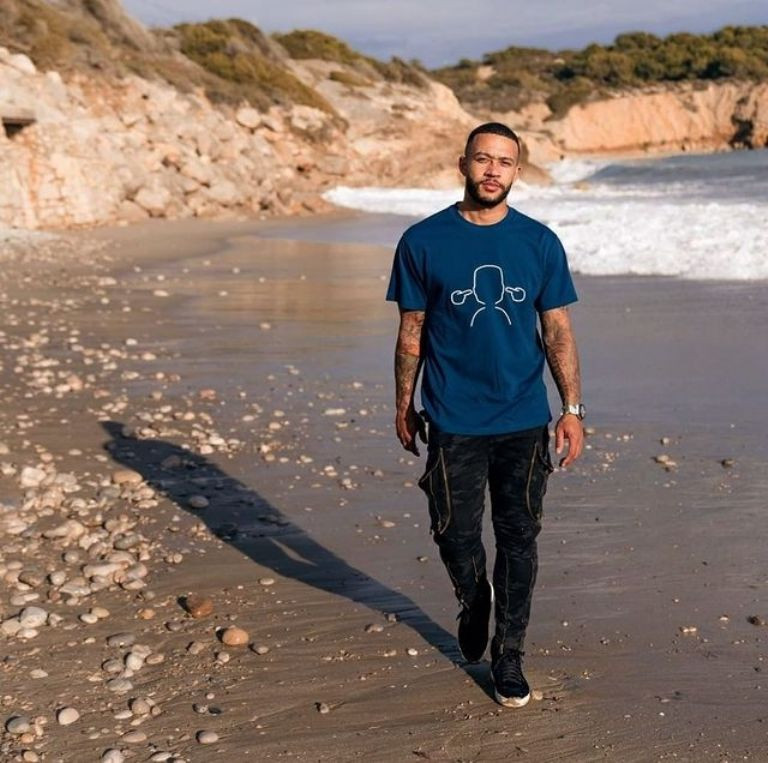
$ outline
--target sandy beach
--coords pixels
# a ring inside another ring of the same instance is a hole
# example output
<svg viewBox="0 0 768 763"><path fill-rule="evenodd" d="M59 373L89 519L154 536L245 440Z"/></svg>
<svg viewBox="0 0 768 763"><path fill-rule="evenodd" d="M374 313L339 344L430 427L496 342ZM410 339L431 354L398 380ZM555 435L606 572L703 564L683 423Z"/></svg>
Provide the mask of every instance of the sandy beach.
<svg viewBox="0 0 768 763"><path fill-rule="evenodd" d="M2 274L0 488L0 671L3 732L0 759L34 761L165 760L434 761L705 761L766 760L768 615L765 551L768 293L763 282L686 281L657 277L576 277L581 302L572 311L582 357L590 434L584 460L550 479L525 665L536 700L522 710L505 710L493 702L486 664L462 665L454 639L457 604L428 532L426 504L415 484L424 463L401 450L393 434L392 352L397 311L383 299L392 253L381 241L382 217L349 213L295 222L159 222L69 235L42 254L17 252ZM193 618L183 598L193 593L211 599L212 613ZM225 645L223 628L244 628L244 645ZM80 716L65 726L56 717L66 707Z"/></svg>

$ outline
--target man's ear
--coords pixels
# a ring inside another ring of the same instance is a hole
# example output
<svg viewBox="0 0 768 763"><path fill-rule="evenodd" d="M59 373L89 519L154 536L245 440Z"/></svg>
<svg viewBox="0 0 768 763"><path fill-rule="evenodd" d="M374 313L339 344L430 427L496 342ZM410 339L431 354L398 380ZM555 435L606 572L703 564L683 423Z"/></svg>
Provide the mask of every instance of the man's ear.
<svg viewBox="0 0 768 763"><path fill-rule="evenodd" d="M458 160L458 169L462 176L467 177L467 161L466 156L460 156Z"/></svg>

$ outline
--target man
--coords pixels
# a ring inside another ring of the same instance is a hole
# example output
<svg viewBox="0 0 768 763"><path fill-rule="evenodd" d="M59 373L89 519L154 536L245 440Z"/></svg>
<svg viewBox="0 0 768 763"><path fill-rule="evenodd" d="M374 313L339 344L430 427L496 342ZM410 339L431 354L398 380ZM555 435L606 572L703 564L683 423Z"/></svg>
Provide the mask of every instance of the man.
<svg viewBox="0 0 768 763"><path fill-rule="evenodd" d="M432 533L460 604L458 642L466 661L481 660L488 644L490 611L495 593L495 631L491 646L491 674L498 703L519 708L528 702L531 692L522 671L521 659L537 568L536 539L541 527L542 501L552 466L548 449L550 415L542 372L546 358L564 405L555 428L556 449L565 468L582 453L583 437L579 360L566 305L577 300L562 246L552 230L508 206L505 199L521 170L519 137L505 125L487 122L471 131L458 167L465 180L464 200L408 228L397 247L387 298L399 304L400 324L395 356L397 436L405 449L418 455L417 434L425 441L422 418L415 409L414 396L418 372L423 368L421 396L429 429L427 465L419 484L428 497ZM490 491L492 520L497 550L491 589L486 572L486 557L481 537L486 484Z"/></svg>

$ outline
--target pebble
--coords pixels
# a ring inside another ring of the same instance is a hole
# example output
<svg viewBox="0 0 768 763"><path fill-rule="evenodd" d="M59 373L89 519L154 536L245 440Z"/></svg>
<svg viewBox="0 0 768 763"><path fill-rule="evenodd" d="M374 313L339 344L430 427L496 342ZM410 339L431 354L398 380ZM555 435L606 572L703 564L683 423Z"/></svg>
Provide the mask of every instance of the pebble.
<svg viewBox="0 0 768 763"><path fill-rule="evenodd" d="M253 646L252 649L255 653L259 655L263 655L267 654L270 650L269 646L263 645L259 645L257 646Z"/></svg>
<svg viewBox="0 0 768 763"><path fill-rule="evenodd" d="M316 705L317 711L321 714L326 714L330 713L330 708L328 704L324 702L317 702Z"/></svg>
<svg viewBox="0 0 768 763"><path fill-rule="evenodd" d="M20 735L30 731L31 727L31 723L28 717L24 716L13 716L6 722L5 727L9 734Z"/></svg>
<svg viewBox="0 0 768 763"><path fill-rule="evenodd" d="M191 508L196 509L204 509L208 507L210 502L205 496L199 495L192 495L188 500L188 504Z"/></svg>
<svg viewBox="0 0 768 763"><path fill-rule="evenodd" d="M60 709L57 713L57 721L60 725L65 726L69 725L77 721L80 717L80 713L74 707L67 707Z"/></svg>
<svg viewBox="0 0 768 763"><path fill-rule="evenodd" d="M747 622L755 626L763 626L768 624L763 618L758 615L751 615L747 617Z"/></svg>
<svg viewBox="0 0 768 763"><path fill-rule="evenodd" d="M531 695L532 699L535 701L541 701L543 698L543 693L542 691L537 689L533 689Z"/></svg>
<svg viewBox="0 0 768 763"><path fill-rule="evenodd" d="M122 752L117 749L112 748L105 751L102 755L100 759L100 763L124 763L125 758Z"/></svg>
<svg viewBox="0 0 768 763"><path fill-rule="evenodd" d="M120 677L108 680L106 685L109 691L120 694L132 690L133 686L132 682L126 678L118 678Z"/></svg>
<svg viewBox="0 0 768 763"><path fill-rule="evenodd" d="M228 646L242 646L248 643L249 635L245 630L236 626L231 626L224 629L221 633L221 641Z"/></svg>
<svg viewBox="0 0 768 763"><path fill-rule="evenodd" d="M120 469L112 473L112 480L115 484L122 485L137 485L143 482L143 477L138 471L127 469Z"/></svg>
<svg viewBox="0 0 768 763"><path fill-rule="evenodd" d="M408 655L411 656L416 656L419 654L418 650L412 647L406 650Z"/></svg>
<svg viewBox="0 0 768 763"><path fill-rule="evenodd" d="M274 585L275 581L274 578L268 577L263 577L258 579L258 581L260 585L268 587Z"/></svg>
<svg viewBox="0 0 768 763"><path fill-rule="evenodd" d="M202 652L206 647L205 643L200 641L192 641L187 647L187 652L193 655L196 655Z"/></svg>
<svg viewBox="0 0 768 763"><path fill-rule="evenodd" d="M196 739L199 744L212 744L216 743L220 739L217 733L213 731L202 730L197 732Z"/></svg>
<svg viewBox="0 0 768 763"><path fill-rule="evenodd" d="M214 604L211 598L197 594L189 594L184 601L184 607L191 616L196 619L206 617L213 613L214 609Z"/></svg>
<svg viewBox="0 0 768 763"><path fill-rule="evenodd" d="M145 733L139 730L133 730L125 733L121 738L122 741L129 744L138 744L146 741L147 737Z"/></svg>
<svg viewBox="0 0 768 763"><path fill-rule="evenodd" d="M107 645L111 647L124 647L131 646L135 641L135 635L131 633L126 632L124 633L119 633L111 635L107 639Z"/></svg>
<svg viewBox="0 0 768 763"><path fill-rule="evenodd" d="M36 628L45 624L48 617L48 613L40 607L31 606L23 608L18 618L20 623L23 628Z"/></svg>
<svg viewBox="0 0 768 763"><path fill-rule="evenodd" d="M139 697L131 700L129 704L130 710L134 715L140 716L149 714L151 709L151 705L146 699Z"/></svg>
<svg viewBox="0 0 768 763"><path fill-rule="evenodd" d="M383 632L384 626L378 623L371 623L366 625L364 629L366 633L378 633Z"/></svg>

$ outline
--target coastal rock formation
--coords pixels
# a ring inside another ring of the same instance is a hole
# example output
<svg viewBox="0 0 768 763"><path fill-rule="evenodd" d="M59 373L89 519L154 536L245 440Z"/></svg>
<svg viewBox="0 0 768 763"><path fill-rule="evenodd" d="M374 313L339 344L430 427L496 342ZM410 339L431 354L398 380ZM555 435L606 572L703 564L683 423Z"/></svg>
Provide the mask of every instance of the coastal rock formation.
<svg viewBox="0 0 768 763"><path fill-rule="evenodd" d="M0 221L6 225L33 228L63 228L165 217L171 218L315 212L327 208L319 194L337 183L391 185L456 183L455 148L475 120L461 108L450 90L434 82L423 88L378 80L353 88L323 76L323 62L295 63L297 72L335 103L337 116L307 105L273 106L263 112L247 105L236 108L212 104L202 92L183 93L167 84L130 76L119 78L92 78L76 72L64 78L57 71L39 72L29 58L0 47L0 116L6 116L5 130L0 132ZM22 113L32 115L25 125L13 128L11 115Z"/></svg>
<svg viewBox="0 0 768 763"><path fill-rule="evenodd" d="M534 161L547 162L565 155L725 150L734 147L758 148L768 145L768 84L727 82L722 84L693 85L689 84L652 92L628 92L606 99L573 106L562 119L546 121L548 110L505 115L513 121L518 120L527 127L525 133Z"/></svg>

